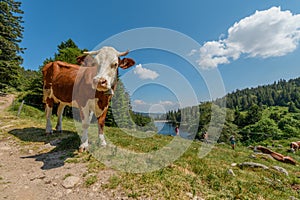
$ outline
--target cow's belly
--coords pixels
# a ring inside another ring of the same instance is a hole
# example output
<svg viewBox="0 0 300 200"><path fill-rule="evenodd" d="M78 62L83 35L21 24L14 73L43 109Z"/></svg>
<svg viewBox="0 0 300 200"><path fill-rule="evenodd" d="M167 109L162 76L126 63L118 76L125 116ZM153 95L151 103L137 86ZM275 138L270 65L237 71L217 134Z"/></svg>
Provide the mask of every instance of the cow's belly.
<svg viewBox="0 0 300 200"><path fill-rule="evenodd" d="M104 110L100 109L98 105L98 99L96 98L92 99L88 99L85 104L81 105L75 100L70 103L68 102L59 101L59 103L73 107L79 108L86 109L90 111L93 111L96 117L98 118L102 115Z"/></svg>
<svg viewBox="0 0 300 200"><path fill-rule="evenodd" d="M60 94L60 96L56 96L54 92L51 87L51 89L49 97L53 99L55 103L59 103L68 106L78 108L82 108L87 109L94 112L94 113L97 118L101 116L102 115L104 110L99 107L98 102L98 98L88 99L82 101L74 100L73 101L72 97L67 97L63 98Z"/></svg>
<svg viewBox="0 0 300 200"><path fill-rule="evenodd" d="M67 101L63 101L57 98L53 95L52 98L53 98L55 103L58 103L63 104L63 105L72 107L79 108L79 106L77 102L76 101L72 101L68 102Z"/></svg>

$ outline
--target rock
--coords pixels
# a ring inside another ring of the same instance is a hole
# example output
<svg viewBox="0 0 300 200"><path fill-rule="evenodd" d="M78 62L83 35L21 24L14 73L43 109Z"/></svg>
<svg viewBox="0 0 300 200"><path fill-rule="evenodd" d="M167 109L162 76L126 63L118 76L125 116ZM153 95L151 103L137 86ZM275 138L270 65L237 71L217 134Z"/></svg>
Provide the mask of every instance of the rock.
<svg viewBox="0 0 300 200"><path fill-rule="evenodd" d="M47 176L45 174L41 174L39 175L38 175L30 179L30 181L39 180L41 180L45 178Z"/></svg>
<svg viewBox="0 0 300 200"><path fill-rule="evenodd" d="M253 154L252 153L249 157L253 159L256 159L256 156Z"/></svg>
<svg viewBox="0 0 300 200"><path fill-rule="evenodd" d="M254 154L256 158L261 159L270 160L268 159L273 159L273 158L270 154L260 153L262 152L258 152Z"/></svg>
<svg viewBox="0 0 300 200"><path fill-rule="evenodd" d="M46 175L44 173L42 174L37 177L38 179L42 179L46 178Z"/></svg>
<svg viewBox="0 0 300 200"><path fill-rule="evenodd" d="M231 166L233 167L237 166L237 163L232 163Z"/></svg>
<svg viewBox="0 0 300 200"><path fill-rule="evenodd" d="M80 179L79 177L71 176L68 177L64 180L62 184L64 188L69 189L73 188L79 183Z"/></svg>
<svg viewBox="0 0 300 200"><path fill-rule="evenodd" d="M287 176L289 176L288 171L284 168L277 166L273 166L274 169L286 175Z"/></svg>
<svg viewBox="0 0 300 200"><path fill-rule="evenodd" d="M238 165L241 167L250 167L255 168L270 169L268 167L264 165L259 163L249 162L245 162Z"/></svg>
<svg viewBox="0 0 300 200"><path fill-rule="evenodd" d="M232 169L229 169L228 172L229 175L236 176Z"/></svg>
<svg viewBox="0 0 300 200"><path fill-rule="evenodd" d="M66 194L69 194L73 192L71 189L67 189L66 192Z"/></svg>
<svg viewBox="0 0 300 200"><path fill-rule="evenodd" d="M28 150L29 155L30 154L33 154L33 150L29 149L31 150Z"/></svg>
<svg viewBox="0 0 300 200"><path fill-rule="evenodd" d="M46 184L51 184L52 180L48 178L46 178L44 182Z"/></svg>

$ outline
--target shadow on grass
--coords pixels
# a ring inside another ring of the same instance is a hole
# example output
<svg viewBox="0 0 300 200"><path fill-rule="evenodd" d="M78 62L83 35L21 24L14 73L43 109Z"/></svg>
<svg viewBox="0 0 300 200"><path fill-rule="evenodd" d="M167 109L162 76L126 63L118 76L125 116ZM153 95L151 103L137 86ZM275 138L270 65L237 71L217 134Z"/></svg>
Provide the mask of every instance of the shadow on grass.
<svg viewBox="0 0 300 200"><path fill-rule="evenodd" d="M20 157L24 159L29 158L33 158L37 161L43 162L42 170L47 170L60 167L64 165L66 159L69 158L74 157L74 152L79 149L80 142L80 138L76 132L68 131L63 131L63 133L56 133L49 135L45 135L45 130L40 128L29 127L31 128L17 129L12 130L8 133L20 139L20 140L24 142L35 142L44 143L44 147L43 145L41 149L45 148L45 151L52 146L54 147L51 151L30 156Z"/></svg>

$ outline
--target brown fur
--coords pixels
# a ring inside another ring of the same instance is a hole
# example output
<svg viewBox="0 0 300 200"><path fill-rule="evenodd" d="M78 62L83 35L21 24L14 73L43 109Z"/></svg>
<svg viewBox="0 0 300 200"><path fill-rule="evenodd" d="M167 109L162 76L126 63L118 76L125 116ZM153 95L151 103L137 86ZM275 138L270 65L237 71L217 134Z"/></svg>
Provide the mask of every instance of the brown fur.
<svg viewBox="0 0 300 200"><path fill-rule="evenodd" d="M299 150L300 145L300 141L295 141L297 142L291 142L290 144L290 148L294 149L295 151Z"/></svg>

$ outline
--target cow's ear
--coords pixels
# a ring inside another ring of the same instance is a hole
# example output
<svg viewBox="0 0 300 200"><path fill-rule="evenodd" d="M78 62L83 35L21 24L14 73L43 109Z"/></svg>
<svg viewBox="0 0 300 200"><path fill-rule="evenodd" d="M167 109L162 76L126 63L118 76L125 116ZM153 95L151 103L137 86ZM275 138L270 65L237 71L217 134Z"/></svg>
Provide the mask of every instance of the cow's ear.
<svg viewBox="0 0 300 200"><path fill-rule="evenodd" d="M78 56L76 59L78 65L82 65L84 63L84 59L89 55L85 54L84 55Z"/></svg>
<svg viewBox="0 0 300 200"><path fill-rule="evenodd" d="M122 58L124 59L120 60L119 66L123 69L126 69L134 65L135 63L135 61L133 59L129 58Z"/></svg>

